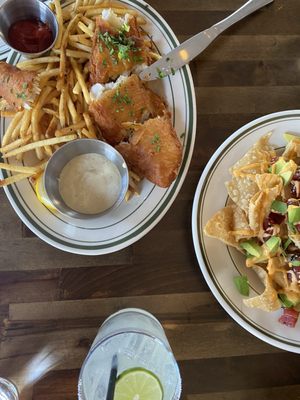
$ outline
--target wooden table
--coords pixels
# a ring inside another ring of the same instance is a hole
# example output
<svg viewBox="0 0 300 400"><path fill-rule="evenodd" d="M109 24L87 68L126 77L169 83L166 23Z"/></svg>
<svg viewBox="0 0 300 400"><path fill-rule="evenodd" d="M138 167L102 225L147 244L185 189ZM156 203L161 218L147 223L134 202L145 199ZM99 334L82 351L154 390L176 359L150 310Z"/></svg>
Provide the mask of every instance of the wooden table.
<svg viewBox="0 0 300 400"><path fill-rule="evenodd" d="M208 288L201 273L194 253L191 230L191 216L193 196L201 171L216 148L236 129L255 118L276 111L300 108L300 0L275 0L274 3L232 27L191 64L196 89L198 112L198 129L193 159L184 185L172 207L160 223L141 240L125 250L107 256L87 257L68 254L52 248L37 238L22 224L1 191L0 238L0 312L1 318L0 375L13 378L21 386L23 377L23 366L48 344L52 345L55 353L60 358L58 366L37 382L24 398L39 400L76 400L78 372L99 326L108 315L120 308L134 306L144 308L155 314L162 322L179 364L183 380L183 399L193 400L300 399L300 356L273 347L253 337L230 318L215 300ZM150 0L151 4L162 14L182 41L223 18L242 4L243 0Z"/></svg>

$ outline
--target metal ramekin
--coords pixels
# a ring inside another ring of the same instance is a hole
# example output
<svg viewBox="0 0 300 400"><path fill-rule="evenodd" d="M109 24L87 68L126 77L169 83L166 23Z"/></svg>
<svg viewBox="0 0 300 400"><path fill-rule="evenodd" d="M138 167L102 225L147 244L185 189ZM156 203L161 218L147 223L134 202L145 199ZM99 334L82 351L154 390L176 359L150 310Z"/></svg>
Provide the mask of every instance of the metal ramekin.
<svg viewBox="0 0 300 400"><path fill-rule="evenodd" d="M43 178L43 184L47 197L56 209L63 214L78 219L87 219L96 218L105 214L118 207L122 202L128 189L129 180L128 169L125 161L120 153L110 145L100 140L92 139L78 139L65 144L53 154L47 164ZM64 167L70 160L79 155L86 154L89 153L96 153L105 156L108 160L112 161L119 171L121 176L121 189L117 201L109 208L98 214L83 214L76 211L67 206L60 195L59 188L59 177Z"/></svg>
<svg viewBox="0 0 300 400"><path fill-rule="evenodd" d="M48 52L54 45L57 39L59 27L56 17L48 6L39 0L6 0L0 7L0 37L9 47L25 56L27 58L34 58ZM37 53L31 53L23 52L11 46L8 39L8 32L11 25L18 21L29 18L36 18L43 22L48 24L53 33L53 41L47 49Z"/></svg>

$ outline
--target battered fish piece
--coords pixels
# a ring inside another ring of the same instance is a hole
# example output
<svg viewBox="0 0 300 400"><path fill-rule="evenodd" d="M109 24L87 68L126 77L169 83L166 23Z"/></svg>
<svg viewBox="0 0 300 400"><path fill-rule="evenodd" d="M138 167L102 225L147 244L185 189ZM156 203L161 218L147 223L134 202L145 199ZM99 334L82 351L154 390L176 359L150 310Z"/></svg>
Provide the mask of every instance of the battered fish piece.
<svg viewBox="0 0 300 400"><path fill-rule="evenodd" d="M140 64L148 64L152 61L149 55L149 46L146 45L142 35L141 30L137 23L136 17L128 15L128 23L120 24L121 19L111 12L111 17L116 24L120 23L118 27L114 26L110 20L106 20L102 17L98 17L96 21L96 28L93 40L92 56L90 62L90 81L92 85L96 83L106 83L111 80L115 80L119 76L126 72L132 71L134 67Z"/></svg>
<svg viewBox="0 0 300 400"><path fill-rule="evenodd" d="M34 102L35 98L39 93L38 77L36 73L31 71L24 71L4 62L0 62L0 110L16 111L24 107L25 103L29 104Z"/></svg>
<svg viewBox="0 0 300 400"><path fill-rule="evenodd" d="M162 98L153 92L144 85L137 75L132 75L125 79L118 84L116 84L114 89L107 90L102 94L100 99L92 102L89 107L89 111L99 126L103 136L110 144L115 145L122 141L128 135L127 130L123 123L126 122L134 122L141 123L150 117L162 116L168 112Z"/></svg>
<svg viewBox="0 0 300 400"><path fill-rule="evenodd" d="M135 127L128 143L123 142L115 147L121 153L131 169L140 176L146 177L148 180L161 187L169 187L177 175L181 163L182 155L182 146L171 123L169 116L164 116L151 119L142 124Z"/></svg>

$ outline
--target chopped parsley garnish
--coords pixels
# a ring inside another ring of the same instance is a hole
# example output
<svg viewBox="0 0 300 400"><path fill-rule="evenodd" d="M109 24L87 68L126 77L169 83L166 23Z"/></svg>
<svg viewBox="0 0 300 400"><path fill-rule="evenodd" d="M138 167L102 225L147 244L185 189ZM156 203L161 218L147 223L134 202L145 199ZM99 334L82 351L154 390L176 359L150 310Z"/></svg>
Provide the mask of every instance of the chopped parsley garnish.
<svg viewBox="0 0 300 400"><path fill-rule="evenodd" d="M249 296L249 284L247 276L245 276L241 275L243 276L238 276L234 277L234 283L236 287L240 294L241 294L244 296Z"/></svg>
<svg viewBox="0 0 300 400"><path fill-rule="evenodd" d="M103 52L103 48L102 44L99 44L98 49L99 47L99 52L102 53Z"/></svg>
<svg viewBox="0 0 300 400"><path fill-rule="evenodd" d="M102 65L106 67L107 65L107 61L108 60L104 59L103 58Z"/></svg>
<svg viewBox="0 0 300 400"><path fill-rule="evenodd" d="M100 32L98 36L100 40L102 40L106 46L109 51L109 54L112 56L117 53L119 59L126 60L130 60L130 52L136 52L142 50L139 48L137 48L134 40L126 35L130 30L130 26L127 24L123 24L121 28L116 35L113 35L108 32L102 33Z"/></svg>
<svg viewBox="0 0 300 400"><path fill-rule="evenodd" d="M161 146L160 138L159 134L155 133L151 140L151 144L155 146L155 150L156 152L160 152Z"/></svg>
<svg viewBox="0 0 300 400"><path fill-rule="evenodd" d="M27 89L28 85L28 82L27 84L26 82L22 84L22 87L23 89Z"/></svg>
<svg viewBox="0 0 300 400"><path fill-rule="evenodd" d="M21 99L25 100L27 96L25 96L27 95L23 92L19 93L16 93L16 97L19 98L23 98Z"/></svg>
<svg viewBox="0 0 300 400"><path fill-rule="evenodd" d="M117 88L116 91L112 97L112 100L118 104L126 104L128 105L132 103L132 99L128 96L127 90L125 90L125 94L122 95L119 88Z"/></svg>
<svg viewBox="0 0 300 400"><path fill-rule="evenodd" d="M163 71L162 72L160 68L157 68L158 77L161 79L162 79L167 76Z"/></svg>

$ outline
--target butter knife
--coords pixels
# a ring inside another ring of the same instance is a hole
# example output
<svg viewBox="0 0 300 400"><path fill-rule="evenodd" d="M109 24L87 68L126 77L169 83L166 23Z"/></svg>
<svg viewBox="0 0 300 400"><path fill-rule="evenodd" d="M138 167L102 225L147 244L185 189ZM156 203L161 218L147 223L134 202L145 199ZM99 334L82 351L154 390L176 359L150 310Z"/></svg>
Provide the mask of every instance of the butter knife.
<svg viewBox="0 0 300 400"><path fill-rule="evenodd" d="M226 18L207 29L190 38L155 62L150 66L144 69L139 75L140 78L147 81L165 77L171 74L174 75L176 70L187 64L209 46L209 44L225 30L232 25L257 10L274 1L272 0L250 0Z"/></svg>

